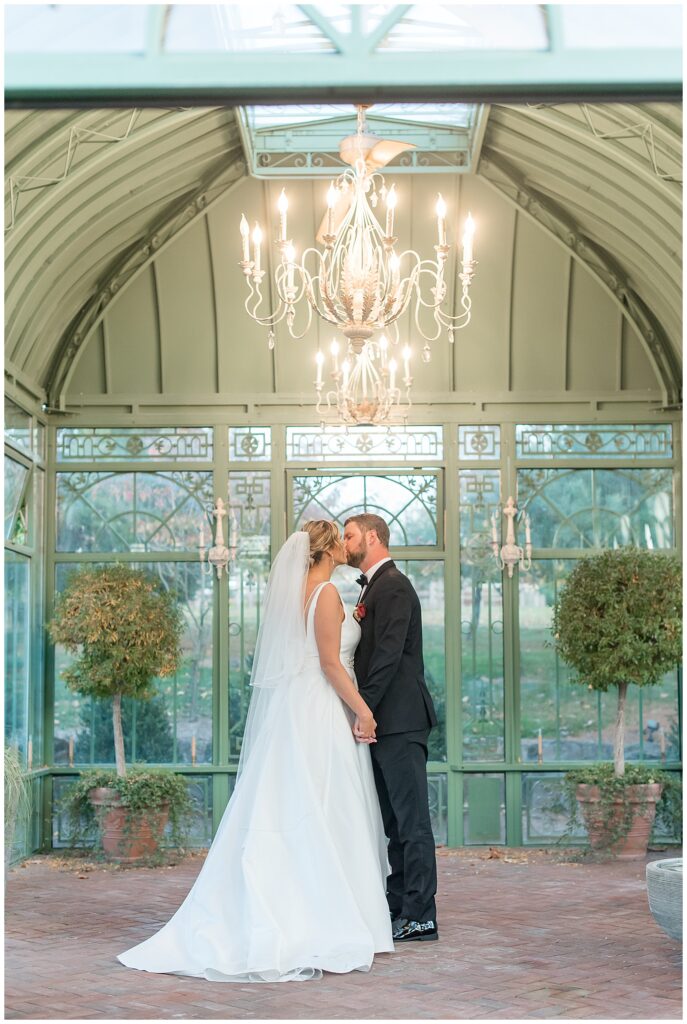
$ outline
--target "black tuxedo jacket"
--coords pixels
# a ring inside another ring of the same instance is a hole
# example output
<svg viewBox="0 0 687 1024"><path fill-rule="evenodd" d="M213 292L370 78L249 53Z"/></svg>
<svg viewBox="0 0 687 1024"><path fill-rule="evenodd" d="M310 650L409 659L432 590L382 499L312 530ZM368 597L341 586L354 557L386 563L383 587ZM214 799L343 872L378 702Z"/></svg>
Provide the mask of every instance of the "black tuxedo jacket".
<svg viewBox="0 0 687 1024"><path fill-rule="evenodd" d="M436 714L424 677L421 613L420 602L410 580L390 561L383 564L373 576L362 598L366 614L360 619L361 639L355 653L354 668L360 692L377 720L377 735L423 730L437 724Z"/></svg>

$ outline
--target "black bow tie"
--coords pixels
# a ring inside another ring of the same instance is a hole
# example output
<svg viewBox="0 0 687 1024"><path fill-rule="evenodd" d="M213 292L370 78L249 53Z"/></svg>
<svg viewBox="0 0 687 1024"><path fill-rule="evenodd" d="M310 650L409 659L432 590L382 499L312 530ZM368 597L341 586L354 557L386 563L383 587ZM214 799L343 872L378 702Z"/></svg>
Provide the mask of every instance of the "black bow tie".
<svg viewBox="0 0 687 1024"><path fill-rule="evenodd" d="M368 582L368 578L365 574L361 574L355 581L359 586L363 587L367 586Z"/></svg>

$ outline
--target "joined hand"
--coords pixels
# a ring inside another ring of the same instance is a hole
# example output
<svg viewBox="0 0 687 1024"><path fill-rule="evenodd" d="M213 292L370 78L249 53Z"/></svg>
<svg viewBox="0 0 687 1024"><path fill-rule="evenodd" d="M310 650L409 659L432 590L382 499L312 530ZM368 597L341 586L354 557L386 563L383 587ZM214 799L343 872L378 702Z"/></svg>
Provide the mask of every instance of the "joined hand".
<svg viewBox="0 0 687 1024"><path fill-rule="evenodd" d="M370 744L377 742L375 734L376 726L376 721L370 715L369 726L367 722L365 727L362 725L360 717L356 716L354 724L352 728L353 734L357 742Z"/></svg>

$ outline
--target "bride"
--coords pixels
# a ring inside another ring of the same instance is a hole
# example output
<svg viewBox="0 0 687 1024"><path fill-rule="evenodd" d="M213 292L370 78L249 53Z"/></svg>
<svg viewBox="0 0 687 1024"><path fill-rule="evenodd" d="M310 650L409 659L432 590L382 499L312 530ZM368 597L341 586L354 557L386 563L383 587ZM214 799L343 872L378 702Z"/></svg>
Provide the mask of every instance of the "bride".
<svg viewBox="0 0 687 1024"><path fill-rule="evenodd" d="M194 976L222 982L277 982L320 978L323 972L369 971L375 953L393 951L391 924L385 892L388 869L385 838L367 743L374 742L375 720L353 683L353 657L361 629L329 580L335 567L347 561L336 524L325 520L309 522L289 538L278 553L269 577L251 677L252 693L235 788L199 876L181 907L158 933L117 957L124 966L151 972ZM351 731L354 721L364 742L357 743Z"/></svg>

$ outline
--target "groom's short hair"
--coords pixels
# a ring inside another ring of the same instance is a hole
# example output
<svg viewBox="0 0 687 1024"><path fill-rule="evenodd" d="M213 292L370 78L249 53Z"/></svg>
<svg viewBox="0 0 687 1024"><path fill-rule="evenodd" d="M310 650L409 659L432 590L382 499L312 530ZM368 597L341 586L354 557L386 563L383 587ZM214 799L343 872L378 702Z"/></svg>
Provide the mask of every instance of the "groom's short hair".
<svg viewBox="0 0 687 1024"><path fill-rule="evenodd" d="M380 542L385 548L389 548L390 533L388 525L380 516L369 513L363 513L351 516L346 519L344 526L351 522L355 522L363 532L373 530L376 532Z"/></svg>

